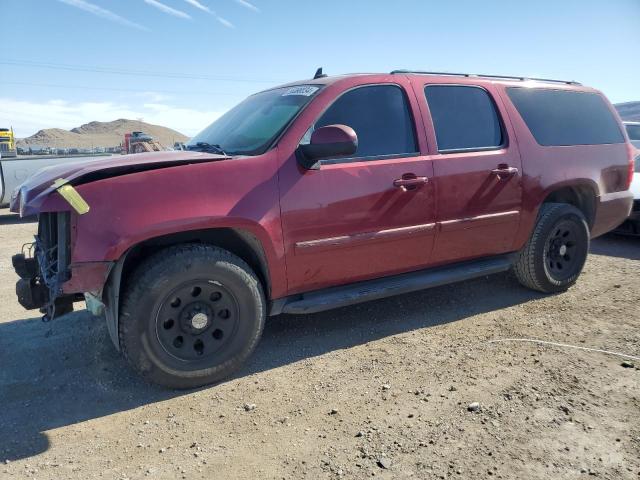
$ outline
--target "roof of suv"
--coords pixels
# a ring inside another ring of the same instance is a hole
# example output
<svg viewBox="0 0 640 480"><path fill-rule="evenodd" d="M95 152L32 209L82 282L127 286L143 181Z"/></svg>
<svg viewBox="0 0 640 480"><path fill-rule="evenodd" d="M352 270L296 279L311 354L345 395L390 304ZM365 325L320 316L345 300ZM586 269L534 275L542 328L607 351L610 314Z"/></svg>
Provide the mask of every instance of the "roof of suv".
<svg viewBox="0 0 640 480"><path fill-rule="evenodd" d="M323 76L316 78L291 82L274 88L278 88L300 85L327 85L355 77L369 77L374 81L384 81L388 82L390 76L399 75L414 77L421 77L428 76L441 81L450 81L453 83L472 84L495 83L506 84L515 86L525 84L529 86L566 89L588 91L594 91L594 89L584 86L580 83L572 80L561 80L538 78L532 78L520 76L509 76L476 74L441 72L429 72L406 70L395 70L388 73L356 73L327 76Z"/></svg>

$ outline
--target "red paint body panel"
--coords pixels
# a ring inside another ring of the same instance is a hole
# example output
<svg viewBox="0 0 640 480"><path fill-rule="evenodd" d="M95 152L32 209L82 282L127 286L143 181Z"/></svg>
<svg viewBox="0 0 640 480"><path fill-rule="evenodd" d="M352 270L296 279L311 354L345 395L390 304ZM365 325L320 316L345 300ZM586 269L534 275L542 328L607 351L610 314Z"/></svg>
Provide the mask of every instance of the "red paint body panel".
<svg viewBox="0 0 640 480"><path fill-rule="evenodd" d="M136 173L89 183L77 187L78 191L91 207L89 213L76 217L76 232L72 248L73 263L117 260L131 247L145 240L173 233L211 228L231 227L249 232L261 242L269 265L272 296L286 295L286 279L279 211L275 150L262 156L214 162L198 163Z"/></svg>
<svg viewBox="0 0 640 480"><path fill-rule="evenodd" d="M564 186L585 187L591 188L595 197L596 214L591 230L594 237L605 233L613 228L628 216L633 199L626 186L629 158L626 144L558 146L542 146L538 144L503 89L501 94L509 120L517 134L518 145L521 152L523 168L523 186L522 217L514 245L515 249L520 249L526 242L535 223L540 205L550 193ZM618 220L607 219L599 209L614 209L618 208ZM600 93L590 88L553 85L553 89L574 89L591 92ZM610 201L608 194L615 192L625 192L619 194L620 199L615 202L616 206L607 206ZM606 102L623 130L616 111L605 98Z"/></svg>
<svg viewBox="0 0 640 480"><path fill-rule="evenodd" d="M287 263L290 294L421 268L428 266L435 233L433 227L411 230L404 227L433 224L435 220L435 197L431 181L409 192L393 186L393 181L408 173L433 178L433 163L421 153L428 151L418 104L407 79L396 75L373 77L365 76L346 77L326 87L282 139L278 148L281 164L280 180L282 223ZM303 135L338 96L351 88L371 84L386 83L398 85L405 90L416 125L417 138L420 154L398 158L370 161L361 161L321 166L319 170L305 171L297 163L294 152ZM331 248L300 248L300 244L339 237L345 237ZM393 235L383 233L391 230L397 232Z"/></svg>
<svg viewBox="0 0 640 480"><path fill-rule="evenodd" d="M85 262L70 265L71 276L70 280L63 284L63 293L73 294L74 293L95 292L100 290L106 281L114 262Z"/></svg>
<svg viewBox="0 0 640 480"><path fill-rule="evenodd" d="M442 264L452 261L460 261L482 256L513 252L515 236L520 219L522 195L522 166L514 130L508 122L504 121L505 144L503 148L485 151L441 154L437 152L435 132L423 88L429 85L452 84L451 79L432 78L428 77L413 77L413 82L423 115L428 139L431 146L429 153L433 162L435 179L435 192L437 199L437 220L440 225L432 258L432 264ZM505 117L505 111L497 88L490 84L479 85L473 82L464 83L483 87L492 99L500 116ZM519 169L515 175L501 179L490 171L502 164Z"/></svg>
<svg viewBox="0 0 640 480"><path fill-rule="evenodd" d="M11 208L28 212L69 210L64 200L49 187L59 177L69 178L92 209L83 216L72 215L72 279L64 285L65 292L100 291L107 267L140 242L168 234L212 228L228 227L248 231L260 241L268 264L272 298L473 258L520 250L530 236L541 204L550 193L564 186L591 188L594 200L593 236L602 234L624 220L633 202L626 186L629 159L626 144L560 147L539 146L505 92L505 86L523 86L523 82L466 77L388 74L335 77L302 82L320 84L324 86L288 128L274 148L260 156L230 159L217 155L188 152L167 152L119 157L39 173L28 181ZM295 150L306 131L341 93L357 86L382 83L397 85L405 91L413 118L419 150L415 155L322 165L316 170L303 170L296 161ZM507 139L505 146L493 151L438 154L435 135L423 89L428 84L477 85L489 92L503 121ZM409 174L428 179L409 190L393 183ZM535 83L535 87L587 91L595 90L573 85ZM491 170L502 164L518 170L512 176L500 179ZM118 175L83 183L84 178L118 169ZM153 168L124 175L120 170L128 164Z"/></svg>

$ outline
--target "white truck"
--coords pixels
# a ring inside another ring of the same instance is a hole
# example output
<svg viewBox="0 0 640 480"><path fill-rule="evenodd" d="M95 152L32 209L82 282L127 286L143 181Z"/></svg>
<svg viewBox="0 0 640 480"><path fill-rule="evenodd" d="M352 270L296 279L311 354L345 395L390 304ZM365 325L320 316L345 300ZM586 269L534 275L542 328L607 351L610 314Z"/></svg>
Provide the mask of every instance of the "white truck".
<svg viewBox="0 0 640 480"><path fill-rule="evenodd" d="M633 193L634 199L632 210L628 219L616 229L617 233L636 235L640 235L640 122L626 121L623 122L632 145L637 149L637 154L635 157L635 167L632 182L629 189Z"/></svg>

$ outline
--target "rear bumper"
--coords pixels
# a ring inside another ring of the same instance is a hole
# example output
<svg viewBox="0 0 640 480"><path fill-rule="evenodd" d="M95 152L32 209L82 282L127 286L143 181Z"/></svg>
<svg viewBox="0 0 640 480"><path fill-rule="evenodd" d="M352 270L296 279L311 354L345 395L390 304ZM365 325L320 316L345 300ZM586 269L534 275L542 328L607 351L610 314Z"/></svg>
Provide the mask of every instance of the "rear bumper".
<svg viewBox="0 0 640 480"><path fill-rule="evenodd" d="M620 192L616 192L600 196L596 211L593 225L591 231L592 238L602 235L616 228L628 218L631 212L633 201L633 194L629 191L624 191Z"/></svg>

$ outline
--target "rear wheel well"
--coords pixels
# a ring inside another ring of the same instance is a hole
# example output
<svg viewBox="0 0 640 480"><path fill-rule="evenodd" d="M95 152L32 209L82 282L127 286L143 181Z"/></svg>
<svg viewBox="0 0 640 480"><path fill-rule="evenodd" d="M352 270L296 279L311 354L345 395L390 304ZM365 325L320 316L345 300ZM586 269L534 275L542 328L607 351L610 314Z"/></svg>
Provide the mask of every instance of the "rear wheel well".
<svg viewBox="0 0 640 480"><path fill-rule="evenodd" d="M563 203L572 205L579 209L584 215L590 228L592 227L595 216L596 200L594 190L587 186L566 186L553 191L545 199L543 203Z"/></svg>
<svg viewBox="0 0 640 480"><path fill-rule="evenodd" d="M199 243L213 245L228 251L245 261L257 275L263 286L266 296L270 299L270 281L267 260L260 241L252 234L246 230L231 228L217 228L211 229L180 232L146 240L135 246L129 251L124 263L121 277L120 292L127 287L127 280L140 262L144 259L158 251L174 245L189 243Z"/></svg>

